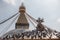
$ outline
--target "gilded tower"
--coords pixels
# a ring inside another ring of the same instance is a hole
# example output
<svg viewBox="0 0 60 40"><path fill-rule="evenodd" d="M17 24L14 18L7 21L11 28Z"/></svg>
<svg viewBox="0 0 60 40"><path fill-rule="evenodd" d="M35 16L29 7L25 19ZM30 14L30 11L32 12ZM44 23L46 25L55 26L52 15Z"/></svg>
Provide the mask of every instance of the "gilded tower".
<svg viewBox="0 0 60 40"><path fill-rule="evenodd" d="M22 4L24 3L22 3L19 9L19 12L20 14L15 26L16 29L28 29L29 28L29 24L27 19L25 15L26 11L26 9L24 5Z"/></svg>

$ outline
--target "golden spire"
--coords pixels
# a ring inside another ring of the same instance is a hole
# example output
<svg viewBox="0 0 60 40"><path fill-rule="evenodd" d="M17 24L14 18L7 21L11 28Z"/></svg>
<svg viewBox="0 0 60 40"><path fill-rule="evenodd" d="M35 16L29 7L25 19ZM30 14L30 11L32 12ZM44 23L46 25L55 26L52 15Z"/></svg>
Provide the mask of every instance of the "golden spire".
<svg viewBox="0 0 60 40"><path fill-rule="evenodd" d="M21 13L25 13L25 7L23 3L22 3L19 9L20 14Z"/></svg>
<svg viewBox="0 0 60 40"><path fill-rule="evenodd" d="M22 3L19 9L20 15L16 23L16 29L23 29L21 28L25 29L28 29L29 28L29 24L27 19L25 15L25 7L23 3Z"/></svg>

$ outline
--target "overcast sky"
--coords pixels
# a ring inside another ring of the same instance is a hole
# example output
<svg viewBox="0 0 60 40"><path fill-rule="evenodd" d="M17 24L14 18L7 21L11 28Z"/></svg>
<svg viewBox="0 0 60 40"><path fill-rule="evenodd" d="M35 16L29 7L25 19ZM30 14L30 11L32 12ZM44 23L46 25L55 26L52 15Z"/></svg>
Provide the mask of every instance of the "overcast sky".
<svg viewBox="0 0 60 40"><path fill-rule="evenodd" d="M28 14L29 14L35 18L37 19L39 17L44 18L44 22L45 20L44 25L45 25L50 28L55 30L60 31L60 0L0 0L0 22L10 17L16 13L18 12L19 8L19 7L21 4L23 2L26 8ZM7 26L11 23L14 18L8 21L3 24L0 25L0 35L2 33L3 35L4 31L3 33L4 30L8 31L9 29L9 31L15 28L15 24L16 22L13 23L11 27L7 30L6 29ZM30 27L30 29L33 28L35 27Z"/></svg>

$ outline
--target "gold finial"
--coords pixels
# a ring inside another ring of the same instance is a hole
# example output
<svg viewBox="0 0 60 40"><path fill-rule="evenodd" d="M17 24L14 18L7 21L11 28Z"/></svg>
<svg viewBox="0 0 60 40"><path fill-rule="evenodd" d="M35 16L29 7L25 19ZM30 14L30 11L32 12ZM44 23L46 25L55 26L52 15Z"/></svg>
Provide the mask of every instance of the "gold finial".
<svg viewBox="0 0 60 40"><path fill-rule="evenodd" d="M25 9L24 3L22 3L20 7L22 10L24 8Z"/></svg>
<svg viewBox="0 0 60 40"><path fill-rule="evenodd" d="M25 7L23 3L22 3L19 9L20 14L21 13L25 13Z"/></svg>

